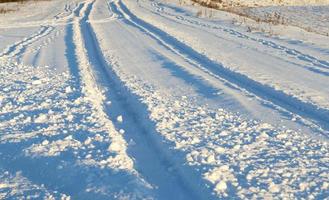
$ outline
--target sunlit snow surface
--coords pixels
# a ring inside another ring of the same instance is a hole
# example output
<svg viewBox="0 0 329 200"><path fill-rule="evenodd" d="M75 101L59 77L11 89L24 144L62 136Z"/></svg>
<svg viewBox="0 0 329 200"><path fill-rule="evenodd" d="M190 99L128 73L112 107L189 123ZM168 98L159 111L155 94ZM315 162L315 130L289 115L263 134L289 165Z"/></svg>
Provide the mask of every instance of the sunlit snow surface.
<svg viewBox="0 0 329 200"><path fill-rule="evenodd" d="M285 27L285 32L274 36L258 32L247 32L244 24L240 26L231 22L234 16L221 12L216 13L213 19L195 17L199 7L163 1L98 0L72 1L40 2L44 8L39 15L29 12L34 6L26 5L22 9L22 15L10 13L11 19L0 23L0 199L238 199L324 199L329 196L328 89L329 60L327 38L295 27ZM273 32L283 32L281 27L274 27Z"/></svg>
<svg viewBox="0 0 329 200"><path fill-rule="evenodd" d="M47 198L56 197L66 198L75 190L82 188L88 193L101 197L106 196L112 197L123 195L128 197L133 194L126 190L132 187L138 187L137 180L131 177L130 173L134 173L131 168L132 162L125 153L118 152L125 146L125 142L119 143L121 138L113 138L114 133L109 133L107 127L95 113L90 101L83 96L78 85L78 79L66 73L59 74L48 68L44 67L25 66L6 59L1 59L0 64L1 85L0 94L1 99L0 104L1 108L0 119L0 149L1 161L0 198L36 198L43 197ZM114 144L119 145L119 149L110 149Z"/></svg>

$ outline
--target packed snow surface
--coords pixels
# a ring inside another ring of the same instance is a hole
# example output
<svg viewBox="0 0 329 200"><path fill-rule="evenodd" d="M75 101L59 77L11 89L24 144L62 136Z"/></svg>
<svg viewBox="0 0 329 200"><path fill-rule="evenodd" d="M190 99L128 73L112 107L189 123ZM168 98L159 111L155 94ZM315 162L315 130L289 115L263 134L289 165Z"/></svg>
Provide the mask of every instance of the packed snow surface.
<svg viewBox="0 0 329 200"><path fill-rule="evenodd" d="M272 7L252 9L248 13L258 16L276 9L283 13L290 21L286 24L257 23L228 12L211 10L186 1L148 0L60 0L35 2L20 5L19 11L0 14L0 199L324 199L329 197L329 39L326 35L329 14L327 6L307 7ZM303 22L303 13L308 13L309 18Z"/></svg>

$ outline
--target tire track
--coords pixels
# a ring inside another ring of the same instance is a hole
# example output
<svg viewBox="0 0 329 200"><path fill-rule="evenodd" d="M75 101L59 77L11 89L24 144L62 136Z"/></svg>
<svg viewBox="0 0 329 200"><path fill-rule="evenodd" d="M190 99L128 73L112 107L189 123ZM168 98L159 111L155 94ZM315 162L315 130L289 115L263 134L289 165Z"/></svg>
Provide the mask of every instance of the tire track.
<svg viewBox="0 0 329 200"><path fill-rule="evenodd" d="M25 52L28 47L29 46L45 37L49 35L55 30L55 26L56 24L52 25L37 25L41 27L35 32L35 33L28 37L24 38L24 39L13 44L8 46L1 54L0 52L0 57L21 57L21 55ZM72 22L74 16L78 16L83 6L83 3L80 3L71 13L72 17L67 19L65 24L69 23L73 23ZM46 46L52 41L46 41L46 42L40 46L35 49L29 51L31 52L36 52L41 49L42 46ZM53 39L59 35L59 32L56 32L52 39Z"/></svg>
<svg viewBox="0 0 329 200"><path fill-rule="evenodd" d="M52 43L63 31L64 30L56 30L55 33L48 37L42 42L38 46L28 49L25 53L31 53L29 54L35 53L34 59L33 59L35 64L37 59L37 58L40 53L40 50L45 47L46 47ZM62 17L63 19L67 19L66 20L65 24L66 26L73 23L73 19L74 17L78 17L80 15L80 11L81 11L84 5L84 3L79 3L75 8L74 10L68 9L70 10L67 10L68 4L65 4L67 5L63 8L67 11L65 12L69 12L71 13L67 16ZM62 25L60 24L55 24L58 25ZM22 52L21 54L23 54L24 53ZM71 16L71 18L68 17ZM20 55L19 57L21 57ZM55 30L55 27L54 28Z"/></svg>
<svg viewBox="0 0 329 200"><path fill-rule="evenodd" d="M301 67L314 73L321 74L319 75L329 76L329 61L319 59L313 56L291 48L276 43L268 40L257 38L252 37L235 30L229 28L225 28L220 26L212 25L200 22L195 20L189 19L179 16L174 15L168 12L166 12L162 9L160 9L158 3L152 3L151 5L155 7L158 13L155 12L147 8L143 7L145 9L153 13L161 16L168 19L169 18L163 15L167 15L180 21L186 22L187 23L182 23L175 20L173 21L184 25L188 25L194 28L202 27L213 30L220 30L236 37L256 42L264 46L284 53L288 56L293 57L299 61L306 63L308 65L303 65L297 64L297 66ZM204 30L208 33L216 37L219 36L215 33ZM170 17L169 20L173 20Z"/></svg>
<svg viewBox="0 0 329 200"><path fill-rule="evenodd" d="M99 140L92 148L96 151L91 150L85 142L86 137L91 140L95 139L94 133L98 131L96 127L100 127L102 130L98 135L107 139L111 137L110 144L120 145L125 139L115 136L120 135L115 129L110 121L103 118L102 113L97 104L97 98L101 99L102 94L97 87L91 88L96 92L86 94L86 82L82 82L78 80L78 83L65 83L70 85L69 88L76 84L81 87L83 91L78 91L78 97L90 105L88 101L93 101L90 99L96 99L92 107L80 109L79 114L83 114L87 110L91 116L97 115L96 122L103 125L96 125L88 124L88 128L89 136L83 129L73 131L74 124L82 125L87 121L75 117L72 121L68 122L66 116L53 125L46 123L40 123L37 125L32 125L30 129L26 129L11 131L18 139L20 134L32 138L16 143L1 143L1 155L5 156L3 161L6 170L14 173L21 170L31 182L42 186L49 190L53 190L62 192L71 195L73 199L114 199L115 193L119 191L126 191L131 187L135 189L130 193L133 193L141 187L138 181L135 177L136 171L123 170L132 166L132 159L127 159L126 155L120 151L111 151L106 141ZM69 67L78 68L79 66L88 67L86 60L84 60L84 47L81 42L80 21L79 23L80 15L83 15L90 6L83 3L81 7L81 12L77 13L72 23L67 23L67 30L72 28L72 32L68 33L67 38L67 47L68 55L73 61L76 56L79 60ZM43 84L35 85L31 88L33 94L42 96L33 100L44 102L42 99L46 99L55 104L59 103L64 109L63 113L73 111L68 104L78 108L80 103L76 103L71 97L59 97L65 99L57 102L53 95L61 96L61 92L57 93L58 89L62 89L68 88L64 85L65 78L56 80L52 80L56 85L51 85L45 88ZM39 112L43 113L47 113L52 110L47 105L43 110L32 104L30 108L24 106L25 111L23 113L33 113L32 116L38 116ZM109 193L97 192L94 193L89 191L91 179L95 179L92 184L97 186ZM87 152L95 160L95 164L82 163L91 160L85 157ZM29 135L35 130L40 130L40 126L46 128L42 130L42 134L36 135ZM83 75L83 81L91 77L89 73ZM74 153L73 153L73 146L83 147ZM14 112L23 112L21 107L17 107ZM54 150L59 151L59 155L53 157ZM63 167L63 163L70 163L68 167ZM53 105L55 110L60 108L56 105ZM20 122L29 126L29 122ZM42 141L47 141L46 145L42 145ZM51 79L48 73L44 76ZM56 130L48 130L49 126ZM56 149L50 150L54 144ZM15 119L11 115L8 119ZM67 127L71 131L64 131ZM46 148L45 154L41 151ZM85 97L80 93L85 92ZM48 133L53 131L54 135ZM97 152L102 153L100 157ZM89 96L93 94L98 95L96 96ZM53 113L49 115L57 115ZM50 121L54 120L49 118Z"/></svg>
<svg viewBox="0 0 329 200"><path fill-rule="evenodd" d="M23 54L27 47L28 46L33 43L50 34L54 29L54 27L52 26L41 26L41 28L35 33L29 37L26 38L21 41L17 42L14 44L6 48L0 55L0 57L5 57L3 56L11 57L15 57L20 55Z"/></svg>
<svg viewBox="0 0 329 200"><path fill-rule="evenodd" d="M76 40L84 44L77 44L77 50L83 46L85 47L85 61L79 63L82 79L88 79L93 82L92 84L82 80L87 87L94 91L93 97L102 95L103 90L104 99L98 98L97 103L98 110L102 109L103 115L108 119L109 123L113 122L117 130L124 130L124 136L127 141L134 141L135 145L128 149L128 154L135 159L135 168L140 175L148 182L154 186L158 199L165 199L169 197L177 199L210 199L214 198L209 189L205 187L205 183L199 177L194 176L194 171L183 165L183 160L180 160L178 164L167 151L168 147L163 144L151 122L144 114L146 108L139 102L138 97L133 96L110 68L102 53L95 34L91 25L87 23L93 5L90 3L85 15L79 22L80 32L76 29L75 33L81 32L81 40ZM119 122L115 118L121 114L124 118L124 122ZM105 102L111 102L111 106L107 106ZM81 69L85 66L89 66L89 68Z"/></svg>
<svg viewBox="0 0 329 200"><path fill-rule="evenodd" d="M312 127L324 132L324 136L328 138L329 122L329 111L310 103L304 102L281 91L276 90L270 86L264 85L242 74L232 71L218 63L211 60L205 56L200 54L193 49L167 33L142 20L130 12L126 6L120 1L111 4L114 11L118 12L119 15L124 17L124 20L129 24L136 27L156 40L166 48L179 55L192 65L200 69L210 75L242 91L244 91L260 99L260 100L277 108L284 111L301 117L305 123Z"/></svg>
<svg viewBox="0 0 329 200"><path fill-rule="evenodd" d="M77 59L78 69L78 74L80 78L81 89L86 98L90 101L93 106L95 113L99 118L100 122L105 125L109 136L112 140L112 143L117 143L122 148L112 150L119 155L121 160L122 164L127 166L121 166L123 167L127 167L127 170L133 170L130 172L135 173L133 169L131 169L132 161L126 154L125 143L120 133L116 130L104 109L104 107L106 104L106 96L104 95L103 88L97 82L97 78L92 69L93 64L90 59L88 52L89 45L86 41L91 39L89 38L86 39L84 33L86 25L86 19L90 12L94 1L88 1L88 3L84 5L81 11L84 15L77 14L78 18L73 19L73 39L75 46L75 55ZM122 142L123 146L120 144Z"/></svg>

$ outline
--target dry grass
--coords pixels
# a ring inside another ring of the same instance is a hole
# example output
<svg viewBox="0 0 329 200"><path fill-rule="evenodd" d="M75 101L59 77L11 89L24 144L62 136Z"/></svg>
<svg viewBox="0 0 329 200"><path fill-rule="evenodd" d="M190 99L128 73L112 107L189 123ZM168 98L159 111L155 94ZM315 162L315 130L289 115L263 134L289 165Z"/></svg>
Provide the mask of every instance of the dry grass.
<svg viewBox="0 0 329 200"><path fill-rule="evenodd" d="M272 29L271 25L289 25L298 27L308 32L313 32L321 35L328 36L329 36L329 32L324 32L318 31L310 27L305 27L298 25L296 25L293 23L287 18L278 12L265 13L264 15L260 16L251 14L249 10L253 8L237 4L234 5L225 3L223 0L190 0L197 4L201 5L201 6L233 13L243 18L247 18L253 20L259 24L264 23L268 23L266 24L270 25L270 29ZM199 11L196 16L203 16L203 11ZM248 27L248 31L250 32L256 28L252 28ZM264 32L268 32L261 28L260 27L260 31ZM238 22L235 18L233 21L234 24ZM277 0L277 3L282 3L282 0ZM255 4L254 6L256 7L259 5ZM272 32L272 30L269 31Z"/></svg>
<svg viewBox="0 0 329 200"><path fill-rule="evenodd" d="M18 10L13 8L14 7L9 8L5 7L0 7L0 14L5 14L11 12ZM0 0L0 3L9 3L13 2L22 3L25 1L23 0Z"/></svg>
<svg viewBox="0 0 329 200"><path fill-rule="evenodd" d="M15 11L14 9L4 8L0 8L0 14L3 14Z"/></svg>
<svg viewBox="0 0 329 200"><path fill-rule="evenodd" d="M264 16L258 16L250 15L249 11L250 7L243 6L238 4L232 5L234 4L227 4L220 0L213 0L209 1L199 0L191 0L194 2L204 7L219 10L236 14L239 18L233 18L232 24L240 25L246 25L247 32L260 31L272 35L274 34L272 28L273 25L285 25L289 23L288 19L284 17L278 12L268 13L264 14ZM210 17L214 14L209 14L206 12L210 10L199 10L196 15L199 17ZM246 21L246 19L252 19L257 23L252 26L249 26ZM269 24L265 28L261 24L263 23Z"/></svg>
<svg viewBox="0 0 329 200"><path fill-rule="evenodd" d="M14 5L9 7L3 6L5 7L0 7L0 14L4 14L12 12L17 11L19 10L19 6L18 5ZM10 3L23 4L28 2L45 1L50 1L48 0L0 0L0 6L2 2L3 3Z"/></svg>
<svg viewBox="0 0 329 200"><path fill-rule="evenodd" d="M284 18L281 14L276 12L272 13L267 13L262 17L258 17L250 15L248 11L249 7L242 6L237 4L237 5L224 4L222 0L202 1L204 0L191 0L194 2L202 6L215 9L233 13L239 15L239 16L249 18L254 20L259 23L263 22L271 24L276 25L282 24L281 25L287 24L288 20L289 19Z"/></svg>
<svg viewBox="0 0 329 200"><path fill-rule="evenodd" d="M0 3L4 3L15 2L23 2L27 0L0 0Z"/></svg>
<svg viewBox="0 0 329 200"><path fill-rule="evenodd" d="M30 1L48 1L46 0L0 0L0 3L22 3Z"/></svg>
<svg viewBox="0 0 329 200"><path fill-rule="evenodd" d="M237 9L231 10L226 10L228 11L237 14L237 15L251 19L252 19L258 23L262 22L274 25L287 25L289 22L288 18L286 18L283 16L278 12L265 13L264 16L258 16L250 15L247 8L243 9L241 9L235 10Z"/></svg>

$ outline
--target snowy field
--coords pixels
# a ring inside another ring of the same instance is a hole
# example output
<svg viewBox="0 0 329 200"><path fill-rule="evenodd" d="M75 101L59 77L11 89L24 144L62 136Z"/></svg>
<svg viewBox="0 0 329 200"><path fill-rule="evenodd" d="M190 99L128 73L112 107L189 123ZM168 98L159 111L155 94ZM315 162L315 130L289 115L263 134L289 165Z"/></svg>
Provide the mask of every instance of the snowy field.
<svg viewBox="0 0 329 200"><path fill-rule="evenodd" d="M216 4L223 7L228 6L245 6L249 7L272 6L306 6L325 5L329 5L329 1L327 0L191 0L189 1L205 4ZM177 1L183 2L187 2L190 0L179 0ZM171 0L166 0L169 1Z"/></svg>
<svg viewBox="0 0 329 200"><path fill-rule="evenodd" d="M255 8L248 8L248 14L257 17L275 12L287 19L289 23L275 24L254 21L229 12L219 11L202 7L189 1L163 0L55 0L21 4L18 10L0 14L0 199L188 199L329 199L329 36L329 8L323 2L310 6L278 6ZM10 7L14 4L1 4Z"/></svg>

